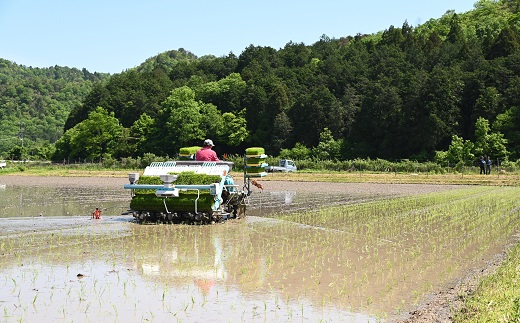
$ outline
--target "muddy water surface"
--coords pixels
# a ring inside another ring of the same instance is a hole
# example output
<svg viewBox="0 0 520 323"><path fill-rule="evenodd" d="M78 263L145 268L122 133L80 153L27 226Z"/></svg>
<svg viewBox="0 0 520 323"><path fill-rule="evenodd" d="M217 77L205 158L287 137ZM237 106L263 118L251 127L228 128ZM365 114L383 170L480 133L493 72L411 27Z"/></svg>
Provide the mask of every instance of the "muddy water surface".
<svg viewBox="0 0 520 323"><path fill-rule="evenodd" d="M489 223L488 219L454 222L454 225L464 226L465 237L460 241L440 215L451 207L439 206L435 199L417 200L412 209L399 209L390 203L377 206L361 203L421 191L417 189L389 186L369 189L317 191L271 187L264 192L255 191L250 200L247 218L210 226L164 225L138 225L131 223L131 217L119 215L129 203L128 191L110 186L73 187L69 184L31 187L10 184L0 189L1 216L0 227L0 322L26 321L123 322L133 321L230 322L301 321L363 322L398 318L428 294L493 254L518 225L518 212L513 201L502 201L507 225L491 224L496 233L507 237L492 245L479 243L477 224ZM449 202L459 207L482 199L489 191L465 189ZM89 215L95 206L103 209L102 220L91 220ZM382 211L386 218L375 220L372 215ZM498 205L486 204L490 213ZM453 188L432 187L435 192ZM337 208L322 212L325 205ZM465 248L456 247L462 240Z"/></svg>

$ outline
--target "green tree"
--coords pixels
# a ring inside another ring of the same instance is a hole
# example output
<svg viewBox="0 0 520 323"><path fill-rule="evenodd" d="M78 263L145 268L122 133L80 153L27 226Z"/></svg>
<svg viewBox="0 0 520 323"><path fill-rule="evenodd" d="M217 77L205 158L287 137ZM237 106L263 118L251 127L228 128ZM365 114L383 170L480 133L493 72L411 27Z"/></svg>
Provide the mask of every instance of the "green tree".
<svg viewBox="0 0 520 323"><path fill-rule="evenodd" d="M335 140L333 136L331 131L326 127L320 134L320 140L317 146L312 150L312 154L316 159L321 160L331 160L336 159L340 157L340 153L342 142L341 140Z"/></svg>
<svg viewBox="0 0 520 323"><path fill-rule="evenodd" d="M501 95L495 87L487 87L480 92L482 92L479 97L475 103L475 112L476 114L489 120L494 119L499 111Z"/></svg>
<svg viewBox="0 0 520 323"><path fill-rule="evenodd" d="M282 158L298 160L302 160L306 159L310 157L312 152L310 148L307 147L301 143L297 142L295 145L292 149L282 149L280 152L279 157Z"/></svg>
<svg viewBox="0 0 520 323"><path fill-rule="evenodd" d="M162 104L156 124L153 137L155 142L159 144L156 148L158 154L167 154L171 156L175 155L181 147L199 145L205 138L212 137L217 137L218 133L222 131L223 124L222 117L215 106L196 100L195 93L191 88L186 86L172 90L170 95Z"/></svg>
<svg viewBox="0 0 520 323"><path fill-rule="evenodd" d="M463 87L463 83L461 80L461 72L459 68L443 68L437 65L429 75L429 77L422 90L422 95L424 99L424 107L417 107L423 110L421 119L417 120L424 127L428 130L429 137L424 137L425 141L432 147L436 147L446 144L451 136L459 132L459 125L460 111L459 104L461 100L461 95Z"/></svg>
<svg viewBox="0 0 520 323"><path fill-rule="evenodd" d="M503 134L496 132L488 134L487 139L489 143L489 155L494 159L507 160L510 154L507 148L507 139L505 139Z"/></svg>
<svg viewBox="0 0 520 323"><path fill-rule="evenodd" d="M489 144L487 138L490 131L489 121L479 116L475 124L475 143L474 150L475 154L480 156L485 155L489 152Z"/></svg>
<svg viewBox="0 0 520 323"><path fill-rule="evenodd" d="M321 131L326 128L330 129L333 135L337 136L341 135L345 127L341 103L324 85L319 85L309 93L302 94L296 101L289 114L293 122L294 132L297 137L296 140L310 146L316 146L319 141L319 135Z"/></svg>
<svg viewBox="0 0 520 323"><path fill-rule="evenodd" d="M134 157L141 156L153 150L151 143L151 136L153 132L155 125L155 120L149 116L145 113L143 113L138 120L136 120L130 129L130 141L131 143L130 148L131 153Z"/></svg>
<svg viewBox="0 0 520 323"><path fill-rule="evenodd" d="M272 147L274 151L280 151L283 147L287 147L287 144L291 142L292 138L293 127L290 119L285 112L280 112L275 118L273 122L272 131Z"/></svg>
<svg viewBox="0 0 520 323"><path fill-rule="evenodd" d="M119 123L118 119L114 117L114 113L109 113L100 106L89 114L88 118L67 131L64 135L56 144L56 150L55 159L69 158L83 158L95 160L100 158L104 155L118 155L118 150L121 146L120 142L123 132L123 128Z"/></svg>
<svg viewBox="0 0 520 323"><path fill-rule="evenodd" d="M476 155L485 156L490 156L493 158L506 159L509 154L506 147L507 141L501 133L495 132L492 133L488 120L481 117L477 119L475 126L475 140L474 151Z"/></svg>
<svg viewBox="0 0 520 323"><path fill-rule="evenodd" d="M359 154L370 157L397 158L403 145L398 144L399 126L402 121L402 100L396 87L387 85L390 80L386 79L381 81L377 81L367 86L362 109L359 112L356 118L358 122L355 126L353 132L353 137L356 142L355 148Z"/></svg>
<svg viewBox="0 0 520 323"><path fill-rule="evenodd" d="M519 129L520 121L520 106L513 106L507 110L503 113L498 115L496 120L494 124L493 123L493 128L500 132L504 133L505 137L508 141L508 146L511 152L511 158L515 159L515 160L520 158L520 127Z"/></svg>
<svg viewBox="0 0 520 323"><path fill-rule="evenodd" d="M512 54L517 52L520 48L520 35L516 26L508 26L500 31L500 33L492 45L488 54L488 58L492 59L500 57L504 57Z"/></svg>
<svg viewBox="0 0 520 323"><path fill-rule="evenodd" d="M86 69L80 70L73 68L55 66L47 68L36 68L23 66L7 60L0 58L0 155L4 155L15 146L20 122L25 123L24 140L24 148L28 148L25 156L31 158L43 158L50 152L39 149L56 141L62 135L65 122L72 108L81 104L95 83L108 77L108 74L90 73Z"/></svg>
<svg viewBox="0 0 520 323"><path fill-rule="evenodd" d="M20 146L16 145L7 152L7 156L9 156L9 159L20 160L22 160L26 158L25 148L23 148Z"/></svg>
<svg viewBox="0 0 520 323"><path fill-rule="evenodd" d="M242 110L236 115L230 112L223 113L222 118L223 122L223 126L220 131L219 138L226 144L230 146L238 146L247 140L249 134L247 128L247 122L245 118L245 110Z"/></svg>
<svg viewBox="0 0 520 323"><path fill-rule="evenodd" d="M139 72L134 69L129 70L122 73L113 75L107 82L97 84L91 93L88 95L83 104L74 109L67 120L65 130L84 120L90 111L94 110L99 106L103 106L108 112L113 112L120 121L123 126L129 127L145 112L152 117L155 118L160 107L160 103L168 96L172 87L172 83L167 74L163 69L157 68L150 72Z"/></svg>
<svg viewBox="0 0 520 323"><path fill-rule="evenodd" d="M241 110L241 99L246 89L246 82L242 80L240 74L236 73L232 73L219 81L204 83L195 89L197 99L198 99L206 103L211 103L217 106L221 112L231 112L236 113Z"/></svg>
<svg viewBox="0 0 520 323"><path fill-rule="evenodd" d="M436 151L436 162L448 162L453 165L456 164L460 167L470 164L474 161L474 156L475 156L472 152L474 146L472 142L468 140L465 140L457 135L453 135L452 138L451 144L446 152L440 151Z"/></svg>

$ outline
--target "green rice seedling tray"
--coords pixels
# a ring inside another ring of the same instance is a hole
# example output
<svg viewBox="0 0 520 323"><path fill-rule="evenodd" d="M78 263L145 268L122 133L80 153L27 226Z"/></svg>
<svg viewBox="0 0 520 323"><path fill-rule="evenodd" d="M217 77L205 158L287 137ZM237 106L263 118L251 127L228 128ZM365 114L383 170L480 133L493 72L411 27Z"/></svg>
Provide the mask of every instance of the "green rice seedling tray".
<svg viewBox="0 0 520 323"><path fill-rule="evenodd" d="M195 146L191 146L193 147L184 147L180 148L179 153L180 156L189 156L194 154L202 147Z"/></svg>
<svg viewBox="0 0 520 323"><path fill-rule="evenodd" d="M159 176L140 176L138 182L139 184L154 185L162 185L163 183ZM140 195L155 194L156 189L137 189L133 191L135 195Z"/></svg>
<svg viewBox="0 0 520 323"><path fill-rule="evenodd" d="M172 184L177 185L208 185L214 183L219 183L222 178L218 175L197 174L194 172L182 172L175 175L178 175L177 180ZM139 184L158 185L162 185L163 183L159 176L141 176L138 182ZM134 191L135 195L140 195L155 194L156 189L136 189Z"/></svg>
<svg viewBox="0 0 520 323"><path fill-rule="evenodd" d="M141 194L134 196L130 203L130 208L135 211L154 211L161 212L166 211L164 203L164 198L158 197L153 194ZM195 212L195 201L197 198L197 192L180 192L179 197L173 197L165 199L168 211L173 212ZM214 197L208 193L201 193L197 202L197 211L202 212L207 212L212 211L212 207L214 203Z"/></svg>
<svg viewBox="0 0 520 323"><path fill-rule="evenodd" d="M267 155L260 155L262 156L252 157L247 157L246 160L246 165L249 166L260 166L265 163L265 161L267 157ZM266 165L267 167L267 164Z"/></svg>
<svg viewBox="0 0 520 323"><path fill-rule="evenodd" d="M257 157L265 154L265 149L262 147L251 147L246 149L246 156L249 157Z"/></svg>
<svg viewBox="0 0 520 323"><path fill-rule="evenodd" d="M255 174L265 172L265 166L247 166L246 169L246 174ZM267 164L266 165L267 167Z"/></svg>
<svg viewBox="0 0 520 323"><path fill-rule="evenodd" d="M214 183L219 183L222 179L221 175L216 175L198 174L194 172L184 172L180 173L170 173L178 176L177 180L172 184L177 185L208 185Z"/></svg>

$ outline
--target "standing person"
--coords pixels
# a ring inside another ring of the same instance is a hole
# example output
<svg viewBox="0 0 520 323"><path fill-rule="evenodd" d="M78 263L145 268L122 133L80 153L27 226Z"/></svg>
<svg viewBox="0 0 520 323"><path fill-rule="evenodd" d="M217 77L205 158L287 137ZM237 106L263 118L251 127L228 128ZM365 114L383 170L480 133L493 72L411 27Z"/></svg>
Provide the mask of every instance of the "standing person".
<svg viewBox="0 0 520 323"><path fill-rule="evenodd" d="M101 214L101 210L98 209L100 208L96 208L94 212L92 214L92 218L95 219L100 219Z"/></svg>
<svg viewBox="0 0 520 323"><path fill-rule="evenodd" d="M199 149L196 153L195 157L196 161L220 161L216 154L216 152L212 150L212 147L214 147L214 145L211 139L206 139L203 144L203 148Z"/></svg>
<svg viewBox="0 0 520 323"><path fill-rule="evenodd" d="M481 176L482 174L486 174L486 161L484 157L485 156L480 156L479 164L480 168L480 172Z"/></svg>
<svg viewBox="0 0 520 323"><path fill-rule="evenodd" d="M491 167L492 161L488 155L486 158L486 174L489 175L491 171Z"/></svg>

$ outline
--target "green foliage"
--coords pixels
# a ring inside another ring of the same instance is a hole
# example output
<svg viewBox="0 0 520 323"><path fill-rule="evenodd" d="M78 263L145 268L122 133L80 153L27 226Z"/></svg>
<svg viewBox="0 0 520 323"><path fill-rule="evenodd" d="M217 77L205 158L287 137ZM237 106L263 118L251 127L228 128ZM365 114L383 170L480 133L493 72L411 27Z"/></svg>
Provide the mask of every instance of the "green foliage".
<svg viewBox="0 0 520 323"><path fill-rule="evenodd" d="M23 144L27 151L26 159L33 159L49 158L48 152L41 152L43 148L57 141L63 133L64 125L71 109L80 105L95 84L108 78L109 74L91 73L85 69L81 70L73 68L55 66L47 68L36 68L23 66L7 60L0 58L0 130L0 155L5 155L17 145L21 145L21 139L23 136ZM23 130L19 127L23 121Z"/></svg>
<svg viewBox="0 0 520 323"><path fill-rule="evenodd" d="M44 146L58 140L64 129L68 131L58 143L56 156L63 158L84 155L70 139L79 137L73 128L89 118L90 113L101 107L118 119L123 129L117 141L117 149L101 149L92 155L110 154L114 158L127 157L138 158L146 153L174 156L180 147L199 145L205 137L218 141L216 149L220 155L242 154L245 146L263 146L269 154L305 159L312 155L315 159L360 158L395 160L415 158L432 159L437 151L446 151L455 136L475 142L475 151L501 158L520 158L520 75L520 32L519 6L513 1L502 0L492 1L477 1L474 10L464 13L447 12L441 17L412 28L406 21L400 28L392 26L376 34L348 36L336 40L323 35L312 45L290 42L279 50L270 47L248 46L238 57L232 54L222 57L206 56L200 58L183 49L165 52L149 59L140 66L109 77L66 68L34 69L22 67L7 61L0 61L0 126L3 131L0 143L0 156L19 144L19 122L24 120L27 153L45 157ZM452 147L449 155L438 154L438 160L469 163L469 155ZM476 133L475 122L480 118L487 120L492 127L484 137ZM333 140L319 138L326 128Z"/></svg>
<svg viewBox="0 0 520 323"><path fill-rule="evenodd" d="M332 135L332 132L326 127L320 134L320 140L317 146L313 150L312 148L312 153L313 157L319 160L326 160L337 159L340 157L340 153L342 144L342 140L335 140Z"/></svg>
<svg viewBox="0 0 520 323"><path fill-rule="evenodd" d="M475 155L472 153L474 145L471 141L464 139L456 135L452 136L452 141L449 147L447 152L443 153L437 152L436 158L437 158L436 162L442 163L447 162L452 164L467 165L471 165L474 161Z"/></svg>
<svg viewBox="0 0 520 323"><path fill-rule="evenodd" d="M294 147L291 149L284 149L280 152L279 156L280 158L302 160L308 158L311 156L311 150L301 143L296 143Z"/></svg>
<svg viewBox="0 0 520 323"><path fill-rule="evenodd" d="M54 159L59 160L67 157L78 158L99 159L106 154L111 155L118 155L118 149L122 148L119 142L123 132L123 128L119 123L118 119L115 118L113 113L109 114L105 109L98 107L96 110L90 113L88 118L67 131L63 137L56 143L56 151Z"/></svg>
<svg viewBox="0 0 520 323"><path fill-rule="evenodd" d="M245 118L245 110L242 110L236 115L230 112L223 113L222 118L223 125L219 132L219 136L220 140L230 146L238 146L247 140L249 136L249 133L247 129L247 122Z"/></svg>
<svg viewBox="0 0 520 323"><path fill-rule="evenodd" d="M222 118L216 107L211 104L206 104L195 99L195 92L190 88L185 86L173 90L168 98L163 102L156 128L154 129L155 133L155 138L161 138L156 142L161 145L161 152L173 155L177 152L180 147L188 146L202 141L208 137L215 137L217 133L222 127Z"/></svg>
<svg viewBox="0 0 520 323"><path fill-rule="evenodd" d="M507 257L502 265L498 268L496 272L488 276L483 279L474 293L465 299L462 309L455 314L455 322L520 322L520 299L518 292L520 277L520 245L517 244L509 250Z"/></svg>
<svg viewBox="0 0 520 323"><path fill-rule="evenodd" d="M520 123L520 105L517 106L514 106L508 109L503 113L498 115L494 124L493 123L493 128L502 133L503 133L507 141L507 146L509 151L511 151L511 158L520 158L520 127L518 126Z"/></svg>
<svg viewBox="0 0 520 323"><path fill-rule="evenodd" d="M244 164L244 155L242 154L234 154L232 155L226 155L225 161L232 162L233 164L233 171L242 172L243 172Z"/></svg>
<svg viewBox="0 0 520 323"><path fill-rule="evenodd" d="M130 128L129 149L133 153L132 155L142 156L143 154L151 151L153 144L151 143L153 130L155 126L155 121L148 114L144 113L134 123Z"/></svg>
<svg viewBox="0 0 520 323"><path fill-rule="evenodd" d="M496 132L490 133L491 129L490 128L489 123L486 119L479 117L475 125L475 136L476 140L475 144L474 151L476 155L485 156L491 156L502 160L507 159L509 154L506 147L508 141L505 139L503 134Z"/></svg>
<svg viewBox="0 0 520 323"><path fill-rule="evenodd" d="M195 55L181 48L177 50L172 50L161 53L156 56L149 58L143 63L139 65L136 69L140 72L146 72L150 73L157 69L164 69L166 73L170 72L181 62L187 62L196 60L197 58Z"/></svg>
<svg viewBox="0 0 520 323"><path fill-rule="evenodd" d="M276 151L280 151L283 147L287 147L290 143L293 136L293 126L291 120L286 113L287 112L282 111L276 115L273 121L272 130L272 143L271 147Z"/></svg>
<svg viewBox="0 0 520 323"><path fill-rule="evenodd" d="M130 127L144 112L153 118L156 118L162 102L167 98L171 91L172 87L172 82L165 71L161 69L157 69L151 72L139 72L135 69L131 69L122 73L114 75L104 83L99 83L94 86L92 90L84 100L82 105L76 106L71 112L66 122L65 130L71 129L74 125L81 122L87 118L89 113L101 106L116 117L124 127Z"/></svg>
<svg viewBox="0 0 520 323"><path fill-rule="evenodd" d="M211 103L218 107L221 112L225 113L229 112L233 113L237 113L243 109L241 106L241 98L245 91L247 86L245 81L243 81L241 75L238 73L232 73L219 81L203 83L194 89L196 93L197 99L206 103Z"/></svg>
<svg viewBox="0 0 520 323"><path fill-rule="evenodd" d="M25 149L21 149L23 148L20 146L15 146L7 152L7 157L8 155L10 159L18 160L22 160L25 155Z"/></svg>
<svg viewBox="0 0 520 323"><path fill-rule="evenodd" d="M168 160L167 156L166 158L158 156L152 153L145 153L141 159L141 161L140 165L142 165L141 168L149 165L153 162L163 162Z"/></svg>
<svg viewBox="0 0 520 323"><path fill-rule="evenodd" d="M298 167L299 171L315 171L362 172L382 172L415 173L442 173L446 171L440 164L432 162L421 163L419 162L405 159L403 160L393 162L381 159L361 159L359 158L351 160L318 160L308 158L310 159L300 159L294 160ZM272 163L270 159L268 163ZM274 161L278 159L273 159Z"/></svg>

